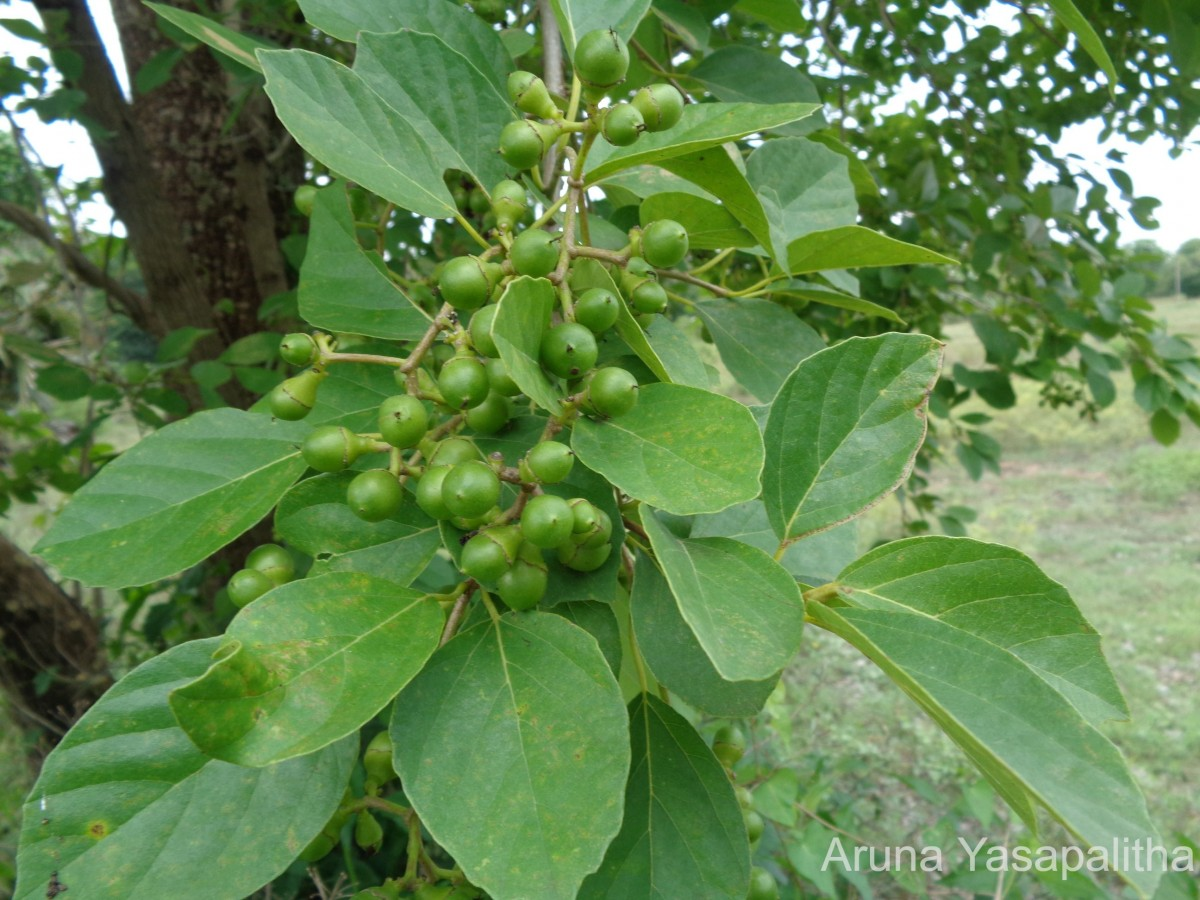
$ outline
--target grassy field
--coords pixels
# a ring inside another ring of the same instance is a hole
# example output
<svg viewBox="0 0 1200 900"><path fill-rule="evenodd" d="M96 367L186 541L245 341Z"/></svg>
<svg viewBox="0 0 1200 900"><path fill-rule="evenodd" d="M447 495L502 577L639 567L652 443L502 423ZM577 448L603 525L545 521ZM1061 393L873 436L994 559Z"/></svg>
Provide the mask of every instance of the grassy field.
<svg viewBox="0 0 1200 900"><path fill-rule="evenodd" d="M1083 422L1074 411L1038 407L1037 385L1020 385L1018 407L997 415L989 430L1003 445L1003 477L988 475L974 483L953 460L934 469L931 488L948 503L974 507L978 514L969 536L1014 546L1031 556L1049 575L1064 584L1104 639L1104 650L1134 714L1129 723L1110 723L1105 731L1123 751L1145 793L1151 814L1165 837L1177 832L1200 838L1200 433L1188 425L1174 446L1161 447L1149 436L1145 414L1134 402L1128 376L1119 379L1120 397L1095 423ZM790 674L797 743L819 748L821 757L854 761L839 778L843 794L862 798L856 814L876 842L917 835L943 815L976 776L960 754L907 699L858 654L827 635L814 634L802 668ZM1200 340L1200 302L1167 301L1158 308L1174 330ZM862 529L864 544L898 535L898 506L887 503L873 511ZM983 351L967 325L949 329L948 360L980 362Z"/></svg>

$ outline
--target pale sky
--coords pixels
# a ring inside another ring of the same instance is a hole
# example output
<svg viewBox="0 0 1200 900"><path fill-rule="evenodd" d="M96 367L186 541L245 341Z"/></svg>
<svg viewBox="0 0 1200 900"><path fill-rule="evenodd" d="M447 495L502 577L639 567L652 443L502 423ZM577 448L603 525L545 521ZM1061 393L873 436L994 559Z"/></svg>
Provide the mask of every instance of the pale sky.
<svg viewBox="0 0 1200 900"><path fill-rule="evenodd" d="M1162 202L1155 215L1161 227L1147 232L1123 215L1121 231L1123 242L1149 237L1171 252L1186 240L1200 236L1200 223L1195 212L1200 199L1200 130L1192 135L1189 145L1179 159L1169 159L1167 140L1155 137L1140 146L1118 139L1099 144L1100 122L1094 121L1069 129L1057 146L1060 153L1073 153L1082 158L1075 165L1085 167L1107 184L1106 169L1114 164L1104 157L1114 147L1129 154L1122 167L1130 174L1137 194L1159 198ZM18 114L17 120L47 165L63 165L65 177L73 181L99 175L99 168L84 129L69 123L42 124L33 113ZM107 45L111 48L118 44L108 0L88 0ZM39 47L0 28L0 51L21 61L28 55L38 52ZM26 0L15 0L3 9L5 17L18 17L39 22L32 5ZM106 226L112 216L106 207L94 204L84 211L98 229ZM116 66L119 78L125 83L124 67Z"/></svg>

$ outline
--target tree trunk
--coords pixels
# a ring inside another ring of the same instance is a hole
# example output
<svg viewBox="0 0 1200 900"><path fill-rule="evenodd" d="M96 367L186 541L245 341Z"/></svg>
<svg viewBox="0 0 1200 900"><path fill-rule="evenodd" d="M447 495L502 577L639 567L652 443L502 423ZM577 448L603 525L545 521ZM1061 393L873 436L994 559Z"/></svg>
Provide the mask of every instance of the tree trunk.
<svg viewBox="0 0 1200 900"><path fill-rule="evenodd" d="M111 684L100 628L90 614L68 595L28 556L0 534L0 657L0 688L7 697L13 717L21 727L42 732L40 751L46 751Z"/></svg>

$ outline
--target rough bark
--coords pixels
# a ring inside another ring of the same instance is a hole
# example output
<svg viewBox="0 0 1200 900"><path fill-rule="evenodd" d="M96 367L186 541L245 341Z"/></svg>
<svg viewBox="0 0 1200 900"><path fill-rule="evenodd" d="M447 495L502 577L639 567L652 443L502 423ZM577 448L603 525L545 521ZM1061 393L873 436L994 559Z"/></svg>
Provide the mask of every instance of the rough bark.
<svg viewBox="0 0 1200 900"><path fill-rule="evenodd" d="M0 688L9 700L10 712L22 727L41 731L43 749L48 749L111 684L105 653L98 625L85 609L60 589L37 564L4 536L0 535L0 646Z"/></svg>

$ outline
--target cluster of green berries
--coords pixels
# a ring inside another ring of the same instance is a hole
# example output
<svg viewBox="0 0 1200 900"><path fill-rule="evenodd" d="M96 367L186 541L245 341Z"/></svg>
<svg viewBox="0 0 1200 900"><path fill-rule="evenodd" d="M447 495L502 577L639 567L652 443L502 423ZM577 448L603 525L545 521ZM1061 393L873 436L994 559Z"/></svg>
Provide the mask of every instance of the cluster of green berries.
<svg viewBox="0 0 1200 900"><path fill-rule="evenodd" d="M712 746L713 753L726 769L731 779L736 780L735 767L745 754L747 743L744 732L734 724L721 725L714 734ZM765 820L756 810L752 791L743 785L736 785L735 792L741 809L748 838L752 850L761 838L765 830ZM779 888L774 876L767 870L756 866L751 871L751 881L746 900L779 900Z"/></svg>
<svg viewBox="0 0 1200 900"><path fill-rule="evenodd" d="M296 574L294 558L286 549L276 544L268 543L255 548L246 558L245 567L232 575L226 586L226 592L232 603L240 608L245 606L275 587L292 581Z"/></svg>

